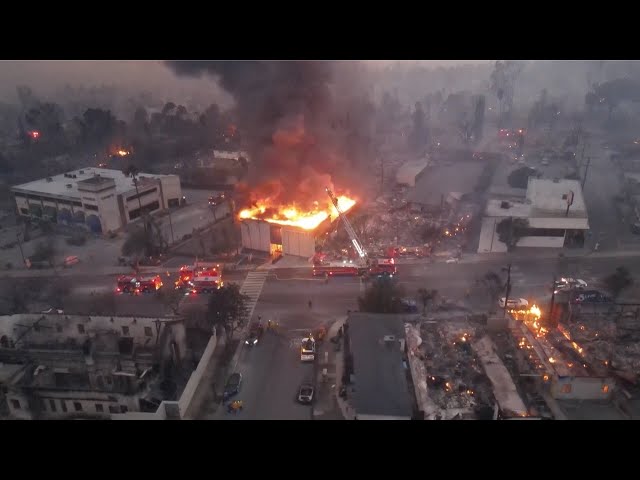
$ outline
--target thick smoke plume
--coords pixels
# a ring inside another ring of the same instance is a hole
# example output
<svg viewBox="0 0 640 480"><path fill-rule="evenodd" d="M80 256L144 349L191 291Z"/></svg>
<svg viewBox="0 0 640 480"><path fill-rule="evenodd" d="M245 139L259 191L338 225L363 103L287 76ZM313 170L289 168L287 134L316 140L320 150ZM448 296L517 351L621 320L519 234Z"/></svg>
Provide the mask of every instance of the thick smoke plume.
<svg viewBox="0 0 640 480"><path fill-rule="evenodd" d="M246 142L255 167L255 174L247 191L251 197L269 197L281 204L297 203L301 208L310 208L314 201L325 199L324 187L331 184L331 178L341 176L340 172L348 169L352 159L347 160L345 139L348 135L345 120L349 124L349 113L335 101L335 63L315 61L170 61L166 64L178 75L194 76L209 75L217 78L221 86L235 98L236 112L242 137ZM336 187L343 192L349 188L344 182Z"/></svg>

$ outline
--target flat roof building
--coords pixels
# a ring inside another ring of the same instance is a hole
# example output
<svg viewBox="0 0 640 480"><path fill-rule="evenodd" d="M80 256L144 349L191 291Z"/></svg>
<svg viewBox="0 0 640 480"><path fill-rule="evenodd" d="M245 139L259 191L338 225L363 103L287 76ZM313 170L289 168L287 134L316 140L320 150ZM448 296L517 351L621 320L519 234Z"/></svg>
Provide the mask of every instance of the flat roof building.
<svg viewBox="0 0 640 480"><path fill-rule="evenodd" d="M141 216L142 212L152 213L179 205L182 194L179 176L138 173L136 186L133 178L118 170L89 167L53 176L12 187L18 213L22 216L47 219L53 222L85 227L95 233L104 233L118 230Z"/></svg>
<svg viewBox="0 0 640 480"><path fill-rule="evenodd" d="M394 315L359 313L351 313L347 321L348 329L348 350L352 360L352 379L355 389L352 405L355 410L357 419L378 420L411 420L413 412L413 402L407 379L409 373L405 358L405 332L403 316Z"/></svg>
<svg viewBox="0 0 640 480"><path fill-rule="evenodd" d="M580 182L576 180L542 179L530 177L524 201L496 198L488 200L482 224L478 253L507 252L507 245L499 240L496 228L506 218L514 218L527 219L529 226L516 244L521 247L550 247L555 248L584 246L584 233L589 229L588 216Z"/></svg>

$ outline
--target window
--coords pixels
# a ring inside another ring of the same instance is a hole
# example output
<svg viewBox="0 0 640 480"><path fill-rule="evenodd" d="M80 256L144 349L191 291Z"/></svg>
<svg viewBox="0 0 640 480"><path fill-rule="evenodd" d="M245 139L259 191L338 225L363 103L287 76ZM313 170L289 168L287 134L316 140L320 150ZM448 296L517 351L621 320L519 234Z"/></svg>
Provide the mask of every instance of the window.
<svg viewBox="0 0 640 480"><path fill-rule="evenodd" d="M74 408L76 412L80 412L83 411L82 404L79 402L73 402Z"/></svg>
<svg viewBox="0 0 640 480"><path fill-rule="evenodd" d="M61 410L66 413L67 411L66 401L64 400L62 400L60 401L61 405Z"/></svg>
<svg viewBox="0 0 640 480"><path fill-rule="evenodd" d="M77 325L78 333L80 334L84 334L85 332L85 328L83 324L79 324Z"/></svg>
<svg viewBox="0 0 640 480"><path fill-rule="evenodd" d="M157 187L155 187L151 189L143 192L138 193L140 194L135 194L126 198L127 201L130 201L135 200L140 197L156 192L158 191Z"/></svg>
<svg viewBox="0 0 640 480"><path fill-rule="evenodd" d="M570 384L564 384L563 386L562 384L561 392L566 394L571 393L572 389L572 385Z"/></svg>
<svg viewBox="0 0 640 480"><path fill-rule="evenodd" d="M112 414L116 414L120 413L120 410L118 406L111 405L110 407L109 405L109 412Z"/></svg>
<svg viewBox="0 0 640 480"><path fill-rule="evenodd" d="M95 205L86 204L85 203L84 208L88 210L98 211L98 207Z"/></svg>
<svg viewBox="0 0 640 480"><path fill-rule="evenodd" d="M11 404L13 409L20 409L21 407L19 400L15 399L11 399Z"/></svg>
<svg viewBox="0 0 640 480"><path fill-rule="evenodd" d="M129 327L127 326L122 326L122 331L123 335L128 336L129 334Z"/></svg>
<svg viewBox="0 0 640 480"><path fill-rule="evenodd" d="M609 386L605 384L605 385L602 386L602 393L603 393L607 394L609 391Z"/></svg>
<svg viewBox="0 0 640 480"><path fill-rule="evenodd" d="M55 400L51 399L49 401L50 409L52 412L56 412L57 410L57 409L56 405Z"/></svg>
<svg viewBox="0 0 640 480"><path fill-rule="evenodd" d="M565 229L534 228L527 228L523 229L522 236L525 237L531 236L534 237L565 237Z"/></svg>
<svg viewBox="0 0 640 480"><path fill-rule="evenodd" d="M106 382L108 386L112 385L112 378L109 376L106 377Z"/></svg>
<svg viewBox="0 0 640 480"><path fill-rule="evenodd" d="M97 384L99 389L104 389L104 381L102 376L97 376Z"/></svg>
<svg viewBox="0 0 640 480"><path fill-rule="evenodd" d="M160 205L158 201L155 201L147 205L143 206L143 211L147 212L151 212L156 210L160 208ZM140 208L136 208L138 209L132 210L129 212L129 216L130 220L136 219L136 218L140 217L140 212L141 212Z"/></svg>
<svg viewBox="0 0 640 480"><path fill-rule="evenodd" d="M151 327L144 327L144 330L145 336L149 337L153 336L153 332Z"/></svg>
<svg viewBox="0 0 640 480"><path fill-rule="evenodd" d="M46 403L44 399L39 399L40 410L42 411L46 411L47 410L46 405Z"/></svg>
<svg viewBox="0 0 640 480"><path fill-rule="evenodd" d="M121 405L120 408L121 413L127 413L128 411L128 407L124 405Z"/></svg>
<svg viewBox="0 0 640 480"><path fill-rule="evenodd" d="M74 201L72 202L73 206L82 207L82 203L79 201Z"/></svg>
<svg viewBox="0 0 640 480"><path fill-rule="evenodd" d="M103 405L99 403L96 403L95 406L96 412L99 413L103 413L104 411Z"/></svg>
<svg viewBox="0 0 640 480"><path fill-rule="evenodd" d="M29 215L29 210L26 208L20 208L20 211L22 215Z"/></svg>
<svg viewBox="0 0 640 480"><path fill-rule="evenodd" d="M63 325L58 325L60 324L56 325L56 331L59 333L61 333L63 329L62 326Z"/></svg>

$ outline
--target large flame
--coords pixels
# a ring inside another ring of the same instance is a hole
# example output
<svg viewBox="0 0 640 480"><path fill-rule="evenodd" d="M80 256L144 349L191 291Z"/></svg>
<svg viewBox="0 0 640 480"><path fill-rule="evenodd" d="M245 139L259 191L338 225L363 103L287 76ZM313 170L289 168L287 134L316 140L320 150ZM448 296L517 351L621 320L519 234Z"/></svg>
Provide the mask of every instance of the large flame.
<svg viewBox="0 0 640 480"><path fill-rule="evenodd" d="M324 221L330 217L333 222L339 215L335 207L328 198L326 202L314 202L315 208L310 211L303 211L295 204L275 206L267 199L256 202L254 206L250 208L242 210L239 214L239 219L260 219L272 223L299 227L308 230L314 230ZM338 204L342 212L346 212L354 206L356 201L346 196L338 196Z"/></svg>

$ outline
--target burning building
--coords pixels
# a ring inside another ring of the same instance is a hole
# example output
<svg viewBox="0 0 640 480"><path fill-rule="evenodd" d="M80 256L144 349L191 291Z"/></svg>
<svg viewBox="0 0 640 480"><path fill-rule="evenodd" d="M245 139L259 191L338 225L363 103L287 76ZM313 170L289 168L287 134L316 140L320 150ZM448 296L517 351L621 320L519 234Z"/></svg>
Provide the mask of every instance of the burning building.
<svg viewBox="0 0 640 480"><path fill-rule="evenodd" d="M240 211L239 218L241 227L242 245L246 249L264 252L269 252L271 256L290 255L310 258L315 252L316 238L330 229L333 223L338 217L338 213L328 197L325 202L314 201L310 209L303 210L294 203L286 206L275 206L267 200L256 202L254 206ZM340 196L338 200L340 208L343 213L350 211L356 204L355 200L345 196Z"/></svg>

